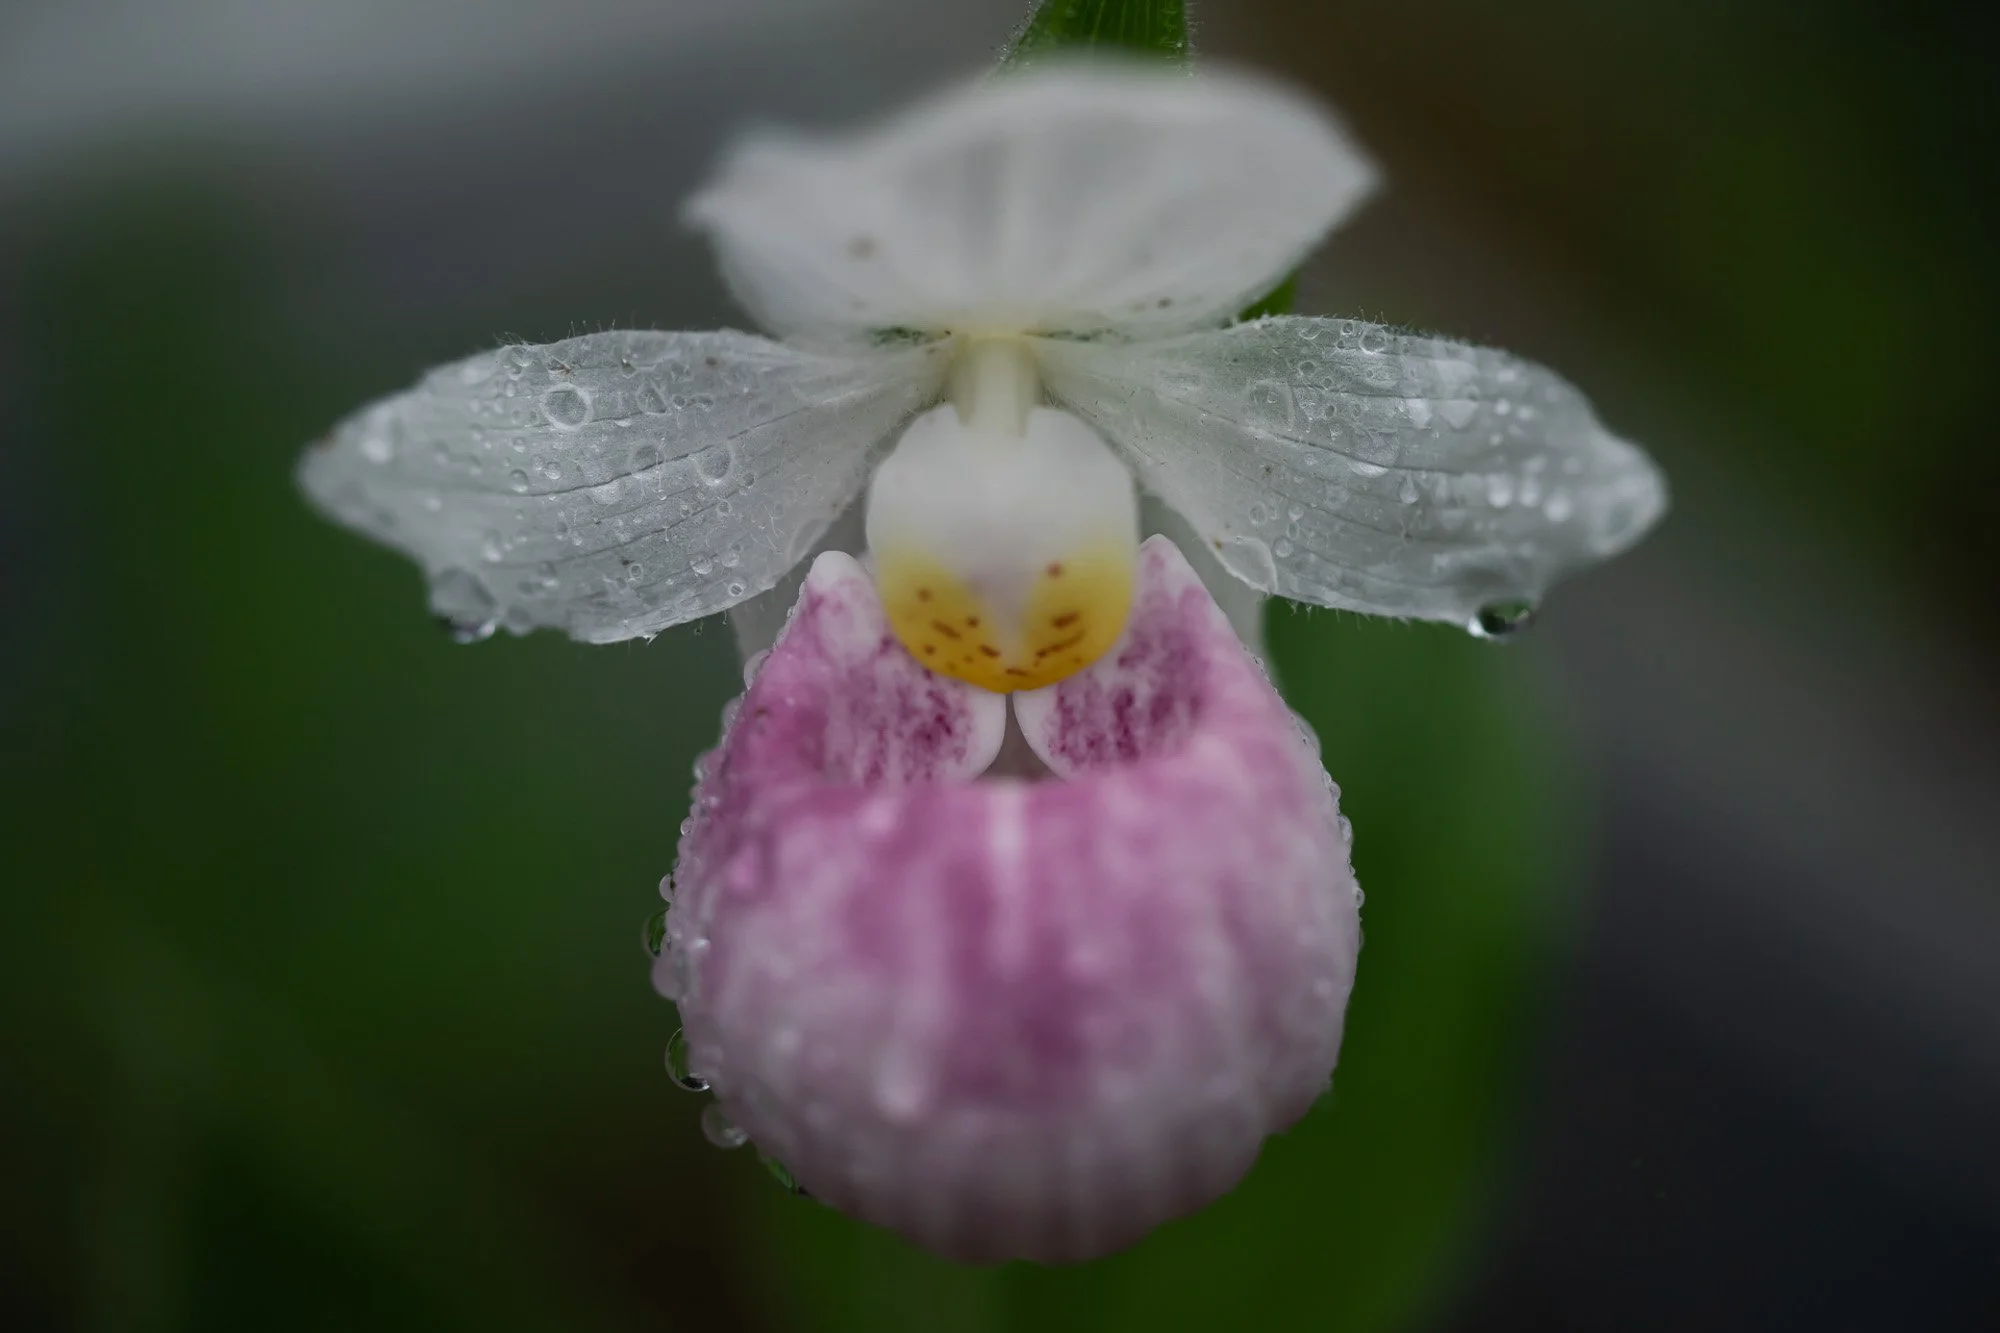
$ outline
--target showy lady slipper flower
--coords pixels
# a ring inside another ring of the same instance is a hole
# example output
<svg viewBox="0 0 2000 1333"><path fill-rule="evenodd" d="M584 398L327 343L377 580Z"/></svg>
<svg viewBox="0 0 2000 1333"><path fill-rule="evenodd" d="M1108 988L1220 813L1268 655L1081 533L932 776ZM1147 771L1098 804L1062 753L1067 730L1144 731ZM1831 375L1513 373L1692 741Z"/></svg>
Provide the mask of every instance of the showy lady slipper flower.
<svg viewBox="0 0 2000 1333"><path fill-rule="evenodd" d="M831 551L812 564L789 621L705 764L680 854L657 979L683 1013L691 1071L716 1091L725 1140L754 1139L818 1198L959 1258L1075 1259L1105 1252L1214 1197L1328 1084L1360 937L1344 820L1308 743L1177 548L1142 536L1134 481L1181 513L1218 578L1321 605L1506 631L1559 576L1635 542L1665 505L1659 474L1554 374L1504 354L1349 321L1280 317L1233 323L1373 187L1373 171L1331 120L1294 95L1248 77L1057 65L953 92L862 133L822 143L763 138L738 149L687 212L713 238L736 296L781 342L739 333L612 332L477 355L355 414L304 461L303 486L333 516L415 556L430 577L432 606L466 638L548 625L593 643L645 636L776 589L865 490L865 564Z"/></svg>

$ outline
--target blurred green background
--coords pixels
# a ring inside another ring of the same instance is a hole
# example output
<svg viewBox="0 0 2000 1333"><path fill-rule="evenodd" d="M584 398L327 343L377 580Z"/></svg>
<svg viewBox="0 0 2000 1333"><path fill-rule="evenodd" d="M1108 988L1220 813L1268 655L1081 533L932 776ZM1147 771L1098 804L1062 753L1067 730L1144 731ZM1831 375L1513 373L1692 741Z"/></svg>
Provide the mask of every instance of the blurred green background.
<svg viewBox="0 0 2000 1333"><path fill-rule="evenodd" d="M1316 727L1355 828L1368 938L1336 1089L1227 1200L1114 1259L1079 1269L957 1270L782 1192L748 1155L709 1148L659 1059L675 1019L649 988L638 936L738 664L719 621L607 649L537 637L458 648L428 621L416 572L313 518L289 482L297 449L350 407L500 338L742 322L672 211L731 132L757 120L842 121L991 61L1026 9L1002 0L757 0L753 3L21 3L0 8L0 381L9 883L0 933L0 1319L21 1328L797 1330L2000 1327L1987 1261L2000 1240L2000 1015L1992 594L2000 474L1988 432L1994 279L1975 167L1992 114L1969 30L1945 6L1274 0L1196 8L1200 50L1281 70L1333 100L1385 164L1391 191L1303 274L1301 307L1437 328L1557 364L1669 467L1679 507L1654 543L1555 598L1531 642L1499 650L1450 631L1273 608L1270 630L1287 693Z"/></svg>

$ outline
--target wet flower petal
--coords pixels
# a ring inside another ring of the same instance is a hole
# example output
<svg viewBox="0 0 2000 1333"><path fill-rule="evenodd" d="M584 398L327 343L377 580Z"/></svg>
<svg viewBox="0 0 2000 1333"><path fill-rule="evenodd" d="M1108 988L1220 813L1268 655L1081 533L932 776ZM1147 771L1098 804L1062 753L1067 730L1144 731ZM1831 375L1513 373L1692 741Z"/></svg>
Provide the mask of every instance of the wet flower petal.
<svg viewBox="0 0 2000 1333"><path fill-rule="evenodd" d="M752 683L698 789L696 821L684 842L669 930L694 1061L733 1119L817 1198L962 1260L1075 1260L1107 1252L1227 1191L1249 1166L1263 1137L1297 1119L1328 1084L1359 943L1358 907L1333 791L1286 709L1177 550L1158 538L1143 548L1137 602L1124 644L1091 669L1019 701L1022 726L1063 779L968 781L993 732L980 691L919 672L895 646L858 568L840 556L822 557L807 580L795 616Z"/></svg>
<svg viewBox="0 0 2000 1333"><path fill-rule="evenodd" d="M884 350L865 357L825 357L742 333L617 331L585 335L546 345L505 347L432 370L414 387L357 410L303 457L298 480L311 501L330 516L415 558L431 581L433 609L473 637L501 625L517 631L549 626L591 643L629 639L725 609L780 581L863 488L871 450L936 393L946 362L936 347Z"/></svg>
<svg viewBox="0 0 2000 1333"><path fill-rule="evenodd" d="M1137 345L1043 341L1040 361L1051 393L1125 453L1142 483L1187 517L1232 574L1262 592L1370 613L1477 623L1483 609L1514 602L1530 607L1557 580L1630 547L1662 516L1667 500L1664 478L1643 452L1604 430L1581 393L1550 370L1500 351L1343 319L1278 317Z"/></svg>

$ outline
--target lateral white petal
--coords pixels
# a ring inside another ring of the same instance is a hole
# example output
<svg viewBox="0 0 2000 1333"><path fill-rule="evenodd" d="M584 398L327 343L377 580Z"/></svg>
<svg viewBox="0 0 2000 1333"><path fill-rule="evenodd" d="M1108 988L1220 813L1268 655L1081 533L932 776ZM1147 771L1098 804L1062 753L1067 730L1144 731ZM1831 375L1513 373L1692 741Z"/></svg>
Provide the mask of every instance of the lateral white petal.
<svg viewBox="0 0 2000 1333"><path fill-rule="evenodd" d="M721 610L774 585L809 549L864 485L870 452L937 392L945 357L936 346L842 358L815 355L745 334L726 332L604 332L542 346L510 346L431 371L413 388L357 411L305 455L299 479L308 497L331 517L415 558L430 579L433 609L470 638L500 626L519 632L549 626L591 643L628 639Z"/></svg>
<svg viewBox="0 0 2000 1333"><path fill-rule="evenodd" d="M818 142L764 136L741 146L688 207L689 219L712 233L733 289L754 315L772 330L820 343L882 329L1094 332L1150 336L1214 324L1265 294L1375 185L1374 169L1326 113L1308 100L1258 78L1207 70L1198 76L1115 65L1057 64L956 89L862 132Z"/></svg>
<svg viewBox="0 0 2000 1333"><path fill-rule="evenodd" d="M1556 579L1632 545L1667 506L1664 479L1642 451L1604 431L1581 394L1551 371L1501 352L1346 320L1284 317L1130 347L1051 340L1040 345L1048 389L1126 453L1143 484L1185 514L1232 573L1260 590L1326 606L1466 623L1495 603L1538 599Z"/></svg>

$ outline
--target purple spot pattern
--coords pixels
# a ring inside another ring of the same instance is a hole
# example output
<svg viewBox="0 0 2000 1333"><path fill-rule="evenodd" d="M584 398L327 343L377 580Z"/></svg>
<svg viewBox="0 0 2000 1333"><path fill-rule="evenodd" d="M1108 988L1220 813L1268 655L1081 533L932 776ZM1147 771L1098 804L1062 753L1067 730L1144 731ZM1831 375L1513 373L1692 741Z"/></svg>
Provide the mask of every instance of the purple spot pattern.
<svg viewBox="0 0 2000 1333"><path fill-rule="evenodd" d="M1252 1164L1263 1137L1294 1122L1329 1084L1361 940L1357 896L1334 789L1275 692L1176 548L1157 537L1142 548L1136 608L1121 646L1089 670L1041 691L1012 696L1024 733L1054 777L976 779L999 747L1007 700L923 671L890 637L865 574L846 556L822 556L807 579L792 618L704 764L674 881L661 988L678 999L694 1059L729 1115L820 1200L958 1260L1071 1262L1111 1252L1228 1191Z"/></svg>

